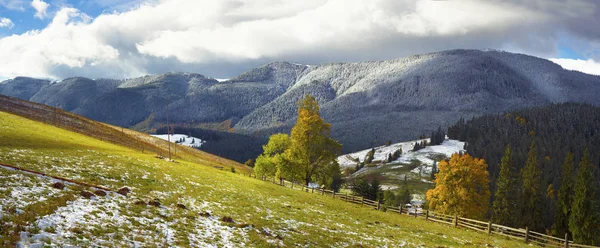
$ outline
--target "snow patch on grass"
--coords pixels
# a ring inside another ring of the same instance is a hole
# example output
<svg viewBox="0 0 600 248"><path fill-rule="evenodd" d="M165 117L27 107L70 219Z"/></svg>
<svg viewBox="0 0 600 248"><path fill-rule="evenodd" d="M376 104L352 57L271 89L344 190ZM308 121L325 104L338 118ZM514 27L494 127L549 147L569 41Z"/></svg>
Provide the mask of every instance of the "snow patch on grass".
<svg viewBox="0 0 600 248"><path fill-rule="evenodd" d="M170 137L170 141L173 143L177 143L181 145L197 148L199 148L206 142L199 138L186 135L182 134L171 134ZM162 139L167 141L169 138L167 134L162 134L160 135L151 135L151 136Z"/></svg>
<svg viewBox="0 0 600 248"><path fill-rule="evenodd" d="M446 139L441 145L429 146L418 151L412 151L416 142L420 142L424 140L419 140L397 143L386 146L375 147L374 161L386 161L389 155L394 153L397 150L401 148L403 152L401 156L396 160L390 163L409 163L414 160L417 160L426 165L432 165L434 161L431 158L432 155L439 154L449 157L453 154L464 150L464 143L457 140ZM360 151L342 155L337 158L338 162L342 168L353 167L357 165L356 159L363 162L367 154L372 149L367 149ZM429 139L423 139L426 140L429 142Z"/></svg>

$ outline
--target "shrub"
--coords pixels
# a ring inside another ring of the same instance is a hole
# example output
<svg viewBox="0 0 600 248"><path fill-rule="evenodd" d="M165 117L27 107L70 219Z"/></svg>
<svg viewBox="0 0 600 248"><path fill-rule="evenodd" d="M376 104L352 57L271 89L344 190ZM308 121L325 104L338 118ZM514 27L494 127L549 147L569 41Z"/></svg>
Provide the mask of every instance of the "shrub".
<svg viewBox="0 0 600 248"><path fill-rule="evenodd" d="M116 192L122 195L127 196L128 194L131 190L127 187L124 187L120 189Z"/></svg>
<svg viewBox="0 0 600 248"><path fill-rule="evenodd" d="M160 201L159 199L155 199L151 201L147 204L155 207L160 207L161 205Z"/></svg>
<svg viewBox="0 0 600 248"><path fill-rule="evenodd" d="M98 190L94 191L94 194L98 196L102 196L103 197L107 195L107 193L105 191L101 190Z"/></svg>
<svg viewBox="0 0 600 248"><path fill-rule="evenodd" d="M86 191L82 191L81 190L80 195L88 199L90 199L95 196L94 195L92 192Z"/></svg>
<svg viewBox="0 0 600 248"><path fill-rule="evenodd" d="M62 183L60 182L56 182L53 184L52 185L53 188L61 190L65 188L65 185Z"/></svg>

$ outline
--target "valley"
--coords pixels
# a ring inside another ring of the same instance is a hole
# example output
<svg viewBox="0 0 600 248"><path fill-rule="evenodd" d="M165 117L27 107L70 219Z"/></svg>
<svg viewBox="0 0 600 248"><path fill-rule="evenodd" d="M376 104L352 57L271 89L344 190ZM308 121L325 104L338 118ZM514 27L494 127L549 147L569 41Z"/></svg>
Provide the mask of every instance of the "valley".
<svg viewBox="0 0 600 248"><path fill-rule="evenodd" d="M54 180L0 167L2 206L2 226L0 237L2 244L36 245L111 246L189 246L197 247L216 246L232 247L243 246L270 246L300 244L311 246L347 246L351 245L384 246L473 245L514 246L516 241L505 240L436 224L427 224L423 221L371 210L348 204L340 204L335 200L303 193L234 173L229 169L214 168L212 159L196 162L181 158L171 162L156 158L156 154L110 143L4 112L0 113L0 159L3 163L89 183L115 190L125 187L131 190L126 196L110 191L103 195L86 195L81 192L94 190L77 185L66 184L64 189L52 188Z"/></svg>
<svg viewBox="0 0 600 248"><path fill-rule="evenodd" d="M205 148L213 153L243 162L258 155L262 144L266 143L265 137L278 132L288 132L296 119L296 102L305 94L315 95L321 105L323 117L332 123L332 136L343 144L343 152L348 153L384 144L388 140L394 143L414 139L440 127L445 128L462 118L468 119L475 116L568 101L599 105L600 77L564 69L550 61L532 56L493 50L449 50L382 61L370 61L355 63L332 63L307 66L289 62L273 62L222 81L196 73L170 73L126 79L92 79L77 77L54 81L20 77L0 82L0 94L49 105L99 121L152 133L166 123L165 106L169 106L171 123L181 127L228 133L218 135L237 135L254 147L229 147L220 140L212 143L220 149ZM207 133L203 140L212 135Z"/></svg>

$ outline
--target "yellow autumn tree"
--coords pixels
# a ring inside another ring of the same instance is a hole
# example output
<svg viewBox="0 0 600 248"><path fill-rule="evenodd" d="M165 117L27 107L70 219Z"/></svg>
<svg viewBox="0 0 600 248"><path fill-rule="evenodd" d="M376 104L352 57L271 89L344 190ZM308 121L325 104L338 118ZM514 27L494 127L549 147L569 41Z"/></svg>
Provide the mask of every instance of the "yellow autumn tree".
<svg viewBox="0 0 600 248"><path fill-rule="evenodd" d="M336 175L340 174L338 165L336 159L339 155L341 150L341 144L331 138L330 130L332 125L326 122L321 117L317 100L312 95L307 95L299 101L298 116L297 122L291 131L289 148L285 153L293 165L293 169L296 179L303 181L306 186L312 181L325 183L335 179Z"/></svg>
<svg viewBox="0 0 600 248"><path fill-rule="evenodd" d="M449 161L441 161L438 165L439 171L436 175L435 182L437 186L426 193L426 197L431 210L438 211L445 214L458 215L473 218L482 218L489 209L489 202L490 196L488 172L486 162L482 159L474 158L467 154L463 155L453 154Z"/></svg>

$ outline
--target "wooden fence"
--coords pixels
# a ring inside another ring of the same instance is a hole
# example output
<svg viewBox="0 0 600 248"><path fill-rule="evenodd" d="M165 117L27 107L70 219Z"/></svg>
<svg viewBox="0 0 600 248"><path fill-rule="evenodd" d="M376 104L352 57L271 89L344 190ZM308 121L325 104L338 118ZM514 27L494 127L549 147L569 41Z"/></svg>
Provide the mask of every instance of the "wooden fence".
<svg viewBox="0 0 600 248"><path fill-rule="evenodd" d="M491 223L462 217L455 215L449 215L427 210L408 209L401 206L383 206L380 202L367 199L363 197L352 194L342 194L320 188L313 188L300 184L288 181L263 177L258 179L286 187L324 196L330 197L376 210L382 210L383 207L387 212L391 212L416 218L426 219L425 220L453 226L459 228L465 228L484 233L503 236L510 238L524 241L526 243L531 243L545 247L563 247L586 248L600 248L595 246L576 244L571 241L567 241L568 237L562 238L555 237L532 231L526 229L509 227ZM246 176L257 178L255 174L246 174Z"/></svg>

